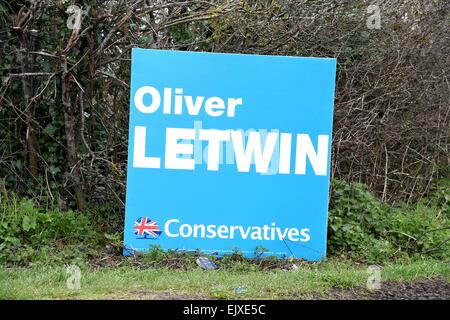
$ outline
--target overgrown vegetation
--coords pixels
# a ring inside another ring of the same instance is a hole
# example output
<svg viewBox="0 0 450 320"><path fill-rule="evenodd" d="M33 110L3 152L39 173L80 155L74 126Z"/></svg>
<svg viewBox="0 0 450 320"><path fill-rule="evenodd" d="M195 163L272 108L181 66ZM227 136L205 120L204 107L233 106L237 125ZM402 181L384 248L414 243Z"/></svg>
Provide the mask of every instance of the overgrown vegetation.
<svg viewBox="0 0 450 320"><path fill-rule="evenodd" d="M442 184L429 198L409 206L403 203L392 206L383 203L370 192L365 185L357 183L349 184L335 179L332 184L329 217L329 254L375 262L382 260L410 257L425 256L448 259L450 255L450 217L449 213L450 205L450 189L448 184Z"/></svg>
<svg viewBox="0 0 450 320"><path fill-rule="evenodd" d="M56 265L75 263L95 267L107 265L129 264L139 267L159 267L188 270L196 267L195 258L201 253L197 252L189 253L172 251L166 252L155 246L148 254L138 255L129 259L122 257L122 224L120 219L104 206L93 207L83 212L58 210L56 205L45 207L37 207L32 199L18 199L14 194L2 193L0 205L0 263L7 266ZM382 263L395 260L426 259L440 259L447 262L450 257L450 233L449 212L450 204L448 184L443 183L430 197L414 205L399 204L390 206L380 201L362 184L349 184L335 179L332 184L329 219L328 254L330 258L350 259L370 263ZM253 271L257 270L290 269L294 263L300 264L299 257L286 257L291 259L281 260L273 258L262 258L265 248L257 247L253 259L245 259L237 248L233 248L233 254L221 258L211 257L219 266L228 269Z"/></svg>
<svg viewBox="0 0 450 320"><path fill-rule="evenodd" d="M18 200L13 194L2 195L0 207L0 262L15 265L29 265L36 262L51 263L64 263L69 261L81 263L91 254L93 254L104 241L104 237L93 224L89 216L85 213L75 212L71 210L63 211L53 208L44 208L36 207L33 200L29 199Z"/></svg>
<svg viewBox="0 0 450 320"><path fill-rule="evenodd" d="M448 84L450 43L448 35L449 2L444 0L409 0L380 2L381 29L369 29L366 24L368 17L367 8L374 1L296 0L205 1L83 0L26 0L10 1L0 0L0 77L2 81L0 89L0 186L41 203L57 201L59 208L85 209L90 204L106 204L117 213L123 210L127 151L130 65L131 47L274 55L336 57L338 62L333 133L332 177L343 180L362 182L381 199L388 202L405 201L410 203L428 194L433 187L432 180L449 177L449 162L450 92ZM73 26L79 12L80 16L79 28ZM77 5L79 11L69 10L69 5Z"/></svg>

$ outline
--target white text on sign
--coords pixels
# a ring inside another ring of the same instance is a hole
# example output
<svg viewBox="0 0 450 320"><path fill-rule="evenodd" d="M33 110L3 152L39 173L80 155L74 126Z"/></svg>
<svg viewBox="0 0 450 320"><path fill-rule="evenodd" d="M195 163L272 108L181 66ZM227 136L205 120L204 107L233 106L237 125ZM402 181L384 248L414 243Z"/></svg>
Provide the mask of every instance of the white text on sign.
<svg viewBox="0 0 450 320"><path fill-rule="evenodd" d="M233 148L238 172L250 172L252 163L254 164L256 173L268 173L271 161L277 160L279 174L290 174L305 175L308 159L315 176L327 176L327 170L329 143L329 135L318 134L315 140L317 147L315 148L310 135L299 133L287 133L269 132L264 135L257 131L249 132L247 138L241 130L226 129L222 130L217 129L167 128L165 134L166 139L164 155L164 165L161 164L161 157L153 156L147 156L147 149L151 135L148 131L152 129L144 126L134 126L134 148L133 167L140 168L187 170L195 170L194 142L198 140L207 142L208 146L207 161L207 171L220 171L220 151L223 143L231 143ZM145 86L137 90L134 97L134 104L139 111L146 114L156 113L163 104L162 112L166 115L183 115L183 110L192 116L198 116L202 108L207 115L213 117L225 116L230 117L235 117L238 106L243 107L243 98L233 98L223 99L219 97L210 97L196 96L182 95L184 90L180 88L164 88L162 98L160 93L155 87ZM150 95L150 103L144 104L145 95ZM295 151L295 163L291 163L291 153Z"/></svg>

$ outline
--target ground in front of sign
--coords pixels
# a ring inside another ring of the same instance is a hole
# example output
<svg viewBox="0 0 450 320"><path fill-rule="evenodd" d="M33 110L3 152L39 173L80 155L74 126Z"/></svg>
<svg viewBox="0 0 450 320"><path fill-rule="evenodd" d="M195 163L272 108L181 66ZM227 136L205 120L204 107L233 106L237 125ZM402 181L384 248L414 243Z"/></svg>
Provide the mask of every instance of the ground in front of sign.
<svg viewBox="0 0 450 320"><path fill-rule="evenodd" d="M291 299L310 299L355 300L450 300L450 283L443 279L430 279L405 282L391 281L385 282L379 290L369 291L364 288L359 287L351 289L332 289L328 291L320 293L312 292L292 296ZM125 293L103 297L106 299L119 299L126 300L130 299L161 300L208 300L213 298L207 295L191 294L178 294L168 291L157 292L145 291L132 291ZM247 299L253 297L245 297Z"/></svg>
<svg viewBox="0 0 450 320"><path fill-rule="evenodd" d="M269 271L262 271L255 268L242 269L242 264L238 264L226 268L214 270L203 270L196 266L174 269L157 267L151 268L127 264L123 260L114 264L99 266L85 266L80 269L79 282L79 289L69 289L68 282L72 276L62 267L43 268L38 266L25 269L0 267L0 299L197 299L351 299L450 299L450 267L448 263L431 260L399 263L395 262L381 266L379 289L368 290L367 285L373 275L367 265L335 260L312 264L308 263L301 264L297 269L273 269ZM235 290L243 287L246 290Z"/></svg>

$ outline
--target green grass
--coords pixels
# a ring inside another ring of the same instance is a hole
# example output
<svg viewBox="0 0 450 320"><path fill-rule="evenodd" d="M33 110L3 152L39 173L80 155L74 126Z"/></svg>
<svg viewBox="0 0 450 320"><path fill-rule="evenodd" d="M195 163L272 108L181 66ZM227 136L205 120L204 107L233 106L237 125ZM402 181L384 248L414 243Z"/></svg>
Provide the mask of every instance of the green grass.
<svg viewBox="0 0 450 320"><path fill-rule="evenodd" d="M128 266L91 270L86 268L82 269L81 290L71 290L66 288L67 275L65 267L21 268L0 268L0 299L121 299L158 298L162 295L181 295L194 298L199 297L227 299L306 299L325 295L330 290L336 288L346 289L357 288L365 288L368 275L366 265L355 265L348 262L330 260L320 263L303 265L297 270L284 271L276 270L268 272L254 271L238 271L227 269L208 271L194 268L186 271L161 268L139 269ZM438 278L450 279L450 268L448 262L428 260L385 264L382 268L382 281L412 281L421 279ZM235 287L245 286L247 292L235 294Z"/></svg>

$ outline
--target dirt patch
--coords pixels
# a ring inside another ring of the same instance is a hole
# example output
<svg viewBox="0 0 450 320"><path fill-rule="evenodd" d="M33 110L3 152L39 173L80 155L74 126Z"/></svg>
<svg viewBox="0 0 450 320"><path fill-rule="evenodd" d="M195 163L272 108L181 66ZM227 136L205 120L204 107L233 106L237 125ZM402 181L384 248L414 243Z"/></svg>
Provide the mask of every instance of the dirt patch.
<svg viewBox="0 0 450 320"><path fill-rule="evenodd" d="M407 299L422 300L450 300L450 282L443 280L428 280L426 281L419 281L411 283L397 282L389 282L383 283L381 289L371 294L369 298L383 300L390 299L403 300Z"/></svg>
<svg viewBox="0 0 450 320"><path fill-rule="evenodd" d="M365 288L343 289L333 289L325 293L302 293L297 296L292 294L291 299L310 300L310 299L327 300L450 300L450 282L442 279L435 279L431 280L424 280L412 282L399 282L389 281L383 282L380 290L370 291ZM155 292L147 291L134 291L107 297L104 299L139 300L210 300L218 298L206 295L196 294L180 294L170 291ZM246 296L245 299L251 299L251 297Z"/></svg>
<svg viewBox="0 0 450 320"><path fill-rule="evenodd" d="M328 292L325 296L317 297L317 298L322 299L353 300L357 299L382 300L450 300L450 284L448 281L440 279L435 279L431 280L424 280L412 282L399 282L389 281L381 283L381 289L372 291L372 292L364 288L348 289L334 289Z"/></svg>

